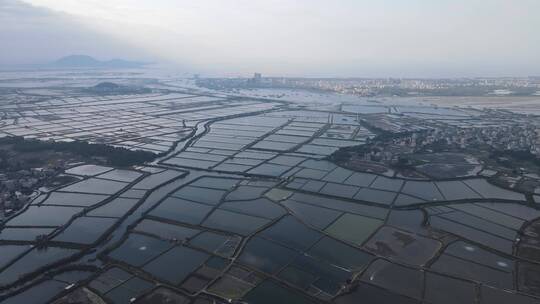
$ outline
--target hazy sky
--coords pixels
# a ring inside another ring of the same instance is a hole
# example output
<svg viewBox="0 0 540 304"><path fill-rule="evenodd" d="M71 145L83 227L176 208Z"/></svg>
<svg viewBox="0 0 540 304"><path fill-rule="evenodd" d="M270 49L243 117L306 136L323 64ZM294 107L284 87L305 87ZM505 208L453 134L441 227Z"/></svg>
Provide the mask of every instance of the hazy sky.
<svg viewBox="0 0 540 304"><path fill-rule="evenodd" d="M246 75L256 71L269 75L314 76L374 76L415 77L540 75L540 1L534 0L70 0L0 0L0 40L7 45L0 50L0 63L25 63L49 61L66 54L83 53L103 59L117 57L165 62L186 70L205 74Z"/></svg>

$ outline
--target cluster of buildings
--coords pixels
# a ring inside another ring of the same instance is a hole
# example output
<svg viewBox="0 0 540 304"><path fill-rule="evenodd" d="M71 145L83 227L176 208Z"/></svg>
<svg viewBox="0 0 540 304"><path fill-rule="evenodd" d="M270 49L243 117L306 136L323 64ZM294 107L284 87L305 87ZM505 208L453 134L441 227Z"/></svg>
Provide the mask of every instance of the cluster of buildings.
<svg viewBox="0 0 540 304"><path fill-rule="evenodd" d="M390 136L372 143L373 150L366 150L364 156L365 160L388 162L396 161L400 155L409 154L425 151L438 151L450 148L472 151L479 149L485 150L488 146L494 151L507 151L516 152L540 159L540 135L538 123L534 117L513 117L502 117L492 116L475 118L466 123L462 121L456 123L431 121L423 124L413 118L408 124L393 115L384 114L382 115L374 115L363 120L373 127L386 131Z"/></svg>
<svg viewBox="0 0 540 304"><path fill-rule="evenodd" d="M63 168L35 168L28 170L20 170L16 172L4 173L0 174L0 221L6 216L22 208L31 198L35 190L44 184L48 180L56 176Z"/></svg>
<svg viewBox="0 0 540 304"><path fill-rule="evenodd" d="M215 78L197 79L197 84L201 86L216 89L276 88L318 90L363 96L372 96L384 94L393 95L437 92L435 93L454 92L460 92L465 95L482 95L486 94L499 95L534 95L540 92L540 80L534 77L516 78L467 78L445 79L418 79L396 78L296 78L274 77L262 77L261 73L256 73L250 78Z"/></svg>
<svg viewBox="0 0 540 304"><path fill-rule="evenodd" d="M450 147L458 147L462 149L481 147L486 145L496 150L503 151L507 150L512 151L527 151L533 154L540 156L540 144L536 130L531 126L527 127L519 126L508 127L502 126L497 128L465 128L461 129L453 128L444 128L431 130L427 132L412 133L411 135L393 139L393 145L412 147L415 152L423 149L428 146L432 146L437 143Z"/></svg>

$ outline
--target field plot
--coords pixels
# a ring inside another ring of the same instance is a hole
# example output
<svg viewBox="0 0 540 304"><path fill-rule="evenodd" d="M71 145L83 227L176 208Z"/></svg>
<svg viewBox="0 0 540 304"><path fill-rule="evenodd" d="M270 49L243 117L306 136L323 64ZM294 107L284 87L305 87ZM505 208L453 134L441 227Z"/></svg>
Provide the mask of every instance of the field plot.
<svg viewBox="0 0 540 304"><path fill-rule="evenodd" d="M69 141L79 140L94 143L103 143L126 148L161 153L168 151L174 143L187 137L199 121L270 109L276 104L260 103L253 101L232 101L221 98L173 93L172 94L118 95L111 97L68 97L29 104L21 103L14 105L0 105L0 112L4 112L3 124L0 128L0 136L22 136L26 138L38 138L42 140Z"/></svg>

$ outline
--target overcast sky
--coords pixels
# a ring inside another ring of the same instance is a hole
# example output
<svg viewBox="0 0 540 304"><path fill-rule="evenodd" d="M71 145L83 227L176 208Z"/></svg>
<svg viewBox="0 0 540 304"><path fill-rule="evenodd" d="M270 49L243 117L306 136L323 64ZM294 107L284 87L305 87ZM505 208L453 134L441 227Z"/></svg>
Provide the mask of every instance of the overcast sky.
<svg viewBox="0 0 540 304"><path fill-rule="evenodd" d="M173 0L0 0L0 64L46 62L68 54L88 54L104 60L116 57L164 62L192 72L219 75L246 75L256 71L267 75L367 77L381 76L407 77L506 76L540 75L540 1L534 0Z"/></svg>

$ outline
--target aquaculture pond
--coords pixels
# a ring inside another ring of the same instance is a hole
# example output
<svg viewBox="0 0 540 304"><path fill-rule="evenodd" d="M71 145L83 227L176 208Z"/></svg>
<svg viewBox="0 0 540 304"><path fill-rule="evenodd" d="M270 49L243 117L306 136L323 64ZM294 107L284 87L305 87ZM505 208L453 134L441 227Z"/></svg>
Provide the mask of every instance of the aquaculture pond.
<svg viewBox="0 0 540 304"><path fill-rule="evenodd" d="M371 104L365 101L332 107L333 111L293 107L283 102L205 96L189 93L158 93L140 96L127 95L113 99L131 113L124 124L103 129L107 136L85 134L97 140L109 140L116 146L163 153L154 163L128 168L86 164L74 165L63 173L74 178L70 183L40 190L34 199L5 219L0 228L0 302L5 303L163 304L168 303L203 304L225 303L448 304L462 303L475 304L540 303L540 212L538 195L493 182L479 162L458 155L418 156L418 161L432 160L436 165L421 167L426 176L405 176L391 169L354 170L334 163L328 156L342 147L362 145L375 137L377 129L365 127L374 115L394 115L395 120L379 120L400 130L426 130L411 122L423 118L464 123L477 117L476 111L415 105ZM56 115L74 116L81 128L91 119L103 119L101 111L77 116L70 110ZM80 97L93 107L112 111L108 97ZM450 168L437 176L438 165ZM60 104L53 103L45 108L52 112ZM186 133L196 134L185 141ZM77 100L66 98L65 105Z"/></svg>

